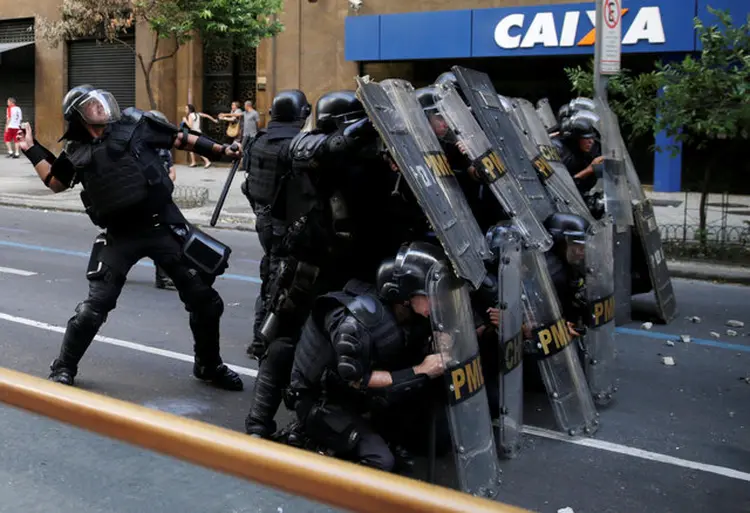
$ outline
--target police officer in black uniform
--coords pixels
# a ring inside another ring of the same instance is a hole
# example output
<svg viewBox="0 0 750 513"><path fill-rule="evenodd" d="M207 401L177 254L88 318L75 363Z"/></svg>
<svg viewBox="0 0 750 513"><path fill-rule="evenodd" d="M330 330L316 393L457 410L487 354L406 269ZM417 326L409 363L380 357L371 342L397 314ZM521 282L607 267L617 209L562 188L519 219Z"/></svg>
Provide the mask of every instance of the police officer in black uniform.
<svg viewBox="0 0 750 513"><path fill-rule="evenodd" d="M241 153L228 145L221 145L199 134L182 131L148 113L131 108L122 113L111 93L88 85L72 88L63 100L63 112L68 128L61 139L68 142L58 158L33 139L30 126L26 125L21 147L45 185L56 193L66 190L80 182L83 187L81 198L92 221L107 231L96 239L87 272L89 283L89 297L78 305L74 315L68 322L59 357L52 362L50 380L72 386L81 359L110 312L114 309L130 268L143 257L151 257L174 282L180 297L190 315L190 325L194 339L195 364L192 371L195 377L227 390L241 391L244 385L238 375L222 363L219 347L220 318L223 312L223 300L212 286L216 276L225 270L230 249L190 225L170 198L173 185L164 172L158 149L174 148L193 151L203 156L240 158Z"/></svg>
<svg viewBox="0 0 750 513"><path fill-rule="evenodd" d="M597 177L594 166L603 163L600 146L597 141L600 137L595 125L598 118L593 112L582 110L573 113L567 118L561 121L561 133L552 139L553 143L560 153L562 161L574 179L577 187L581 193L585 197L597 183Z"/></svg>
<svg viewBox="0 0 750 513"><path fill-rule="evenodd" d="M255 381L253 403L246 419L246 433L267 438L276 431L274 417L282 400L282 391L288 385L295 345L314 300L319 294L342 287L349 277L345 263L351 259L351 227L345 202L337 186L337 171L344 168L347 159L376 136L367 118L357 111L351 95L333 91L321 97L316 106L316 128L309 132L301 132L290 142L291 171L283 177L271 211L272 216L288 227L280 248L282 259L279 270L271 287L268 309L259 332L260 340L267 348L260 362L259 373Z"/></svg>
<svg viewBox="0 0 750 513"><path fill-rule="evenodd" d="M430 333L428 319L430 311L429 300L425 291L428 272L434 263L445 256L438 247L421 241L402 248L399 255L384 262L378 271L375 288L358 280L350 280L342 291L327 294L317 299L303 332L295 354L291 383L287 399L289 407L294 409L305 434L337 456L385 471L393 471L396 460L387 440L361 415L371 409L372 404L378 404L378 409L398 409L398 405L425 391L431 379L442 375L444 371L443 358L435 353L426 355ZM390 423L392 430L408 430L414 426L400 418L401 422ZM421 323L426 329L413 329Z"/></svg>
<svg viewBox="0 0 750 513"><path fill-rule="evenodd" d="M259 359L267 348L259 334L262 322L266 315L270 284L278 272L280 256L280 246L287 228L283 221L272 216L271 209L278 193L281 180L291 169L291 163L289 147L292 139L298 135L311 111L311 107L304 93L299 90L284 90L274 97L270 111L271 120L265 130L260 130L254 139L249 140L247 145L244 149L247 173L242 189L251 204L256 217L256 228L261 246L264 252L260 265L261 288L256 300L253 339L248 349L248 355Z"/></svg>
<svg viewBox="0 0 750 513"><path fill-rule="evenodd" d="M164 168L170 180L174 182L176 178L176 173L170 149L165 148L161 148L157 151L163 162ZM161 289L175 289L174 283L158 265L155 265L155 287ZM162 112L155 110L151 110L150 113L164 123L169 123L168 119Z"/></svg>

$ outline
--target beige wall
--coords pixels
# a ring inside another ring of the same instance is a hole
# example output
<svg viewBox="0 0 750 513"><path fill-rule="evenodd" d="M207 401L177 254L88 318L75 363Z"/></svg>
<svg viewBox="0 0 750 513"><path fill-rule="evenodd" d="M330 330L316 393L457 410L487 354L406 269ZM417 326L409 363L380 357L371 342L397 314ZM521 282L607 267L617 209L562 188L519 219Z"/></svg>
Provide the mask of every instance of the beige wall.
<svg viewBox="0 0 750 513"><path fill-rule="evenodd" d="M276 75L278 84L276 89L301 88L313 104L321 94L334 89L355 89L354 78L358 73L357 63L346 61L344 57L344 21L347 15L366 15L400 13L405 12L487 8L526 5L546 5L558 3L573 3L578 0L474 0L460 4L450 0L363 0L363 5L357 14L349 9L348 0L319 0L313 4L305 0L286 0L281 20L285 27L283 33L277 37ZM392 76L408 77L410 73L409 63L387 64L379 65ZM267 42L261 48L268 62L273 61L272 45ZM272 98L272 88L268 87L267 96ZM268 71L269 75L275 74L269 64Z"/></svg>

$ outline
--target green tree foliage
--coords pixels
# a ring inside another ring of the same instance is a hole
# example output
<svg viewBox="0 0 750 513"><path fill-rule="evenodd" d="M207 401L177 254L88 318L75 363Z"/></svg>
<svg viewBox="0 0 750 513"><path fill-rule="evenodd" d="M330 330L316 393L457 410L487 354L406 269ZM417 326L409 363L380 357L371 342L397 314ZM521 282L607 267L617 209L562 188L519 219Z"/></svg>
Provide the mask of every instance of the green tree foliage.
<svg viewBox="0 0 750 513"><path fill-rule="evenodd" d="M152 110L156 108L151 82L151 73L155 64L162 60L173 58L180 47L198 35L206 46L222 46L237 51L257 47L262 39L276 35L283 28L274 16L282 11L282 0L63 0L61 7L62 20L54 22L40 18L38 34L54 48L66 40L93 37L103 42L125 45L134 52L144 75L149 100ZM156 35L153 47L145 55L122 39L140 22L145 22ZM158 54L163 40L174 40L174 47L167 53Z"/></svg>
<svg viewBox="0 0 750 513"><path fill-rule="evenodd" d="M680 143L702 150L713 141L730 139L737 140L750 140L750 14L742 25L734 25L728 12L709 8L709 12L716 17L718 24L705 25L698 17L694 18L694 27L703 48L697 55L688 55L681 61L664 64L657 61L654 71L636 76L625 70L611 79L608 86L610 105L622 124L628 127L634 136L664 132L674 141L670 146L658 150L676 152ZM586 96L593 96L593 62L589 69L569 68L565 70L574 92ZM706 206L712 171L720 163L718 154L705 166L700 207L700 238L705 244L706 228Z"/></svg>

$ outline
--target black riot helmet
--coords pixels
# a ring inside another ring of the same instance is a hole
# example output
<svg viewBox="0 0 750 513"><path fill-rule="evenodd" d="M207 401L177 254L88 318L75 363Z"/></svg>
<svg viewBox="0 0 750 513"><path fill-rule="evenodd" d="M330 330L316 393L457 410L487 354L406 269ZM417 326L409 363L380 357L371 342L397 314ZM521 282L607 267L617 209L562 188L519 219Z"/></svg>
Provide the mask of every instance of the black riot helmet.
<svg viewBox="0 0 750 513"><path fill-rule="evenodd" d="M366 111L356 96L355 92L351 90L341 90L327 93L320 97L316 105L316 128L328 134L341 127L355 122L367 117Z"/></svg>
<svg viewBox="0 0 750 513"><path fill-rule="evenodd" d="M571 113L570 106L569 104L563 104L558 111L558 119L561 123L569 117Z"/></svg>
<svg viewBox="0 0 750 513"><path fill-rule="evenodd" d="M90 85L83 85L72 88L66 95L63 100L63 115L65 120L69 122L77 118L88 124L96 126L101 126L118 121L121 117L121 112L118 103L112 94L102 89L96 89Z"/></svg>
<svg viewBox="0 0 750 513"><path fill-rule="evenodd" d="M380 296L389 301L407 301L415 295L428 295L427 282L429 272L433 265L446 258L445 254L439 246L425 242L417 241L401 247L396 257L384 261L379 268L376 275L376 286Z"/></svg>
<svg viewBox="0 0 750 513"><path fill-rule="evenodd" d="M583 110L574 113L561 122L561 129L565 138L586 139L599 139L600 135L596 127L600 121L599 116L591 111Z"/></svg>
<svg viewBox="0 0 750 513"><path fill-rule="evenodd" d="M590 227L590 223L584 218L574 214L560 213L554 213L545 220L544 224L554 241L554 249L558 254L562 258L572 266L582 270L585 265L585 245L586 235Z"/></svg>
<svg viewBox="0 0 750 513"><path fill-rule="evenodd" d="M311 107L305 95L301 90L295 89L281 91L273 98L270 112L270 116L272 121L286 122L305 121L311 112Z"/></svg>
<svg viewBox="0 0 750 513"><path fill-rule="evenodd" d="M570 101L568 104L570 110L570 114L581 111L585 111L596 112L596 106L593 100L589 98L583 97L579 97Z"/></svg>
<svg viewBox="0 0 750 513"><path fill-rule="evenodd" d="M486 233L485 238L492 255L493 263L497 263L502 245L506 242L523 242L523 237L520 231L514 226L513 221L509 220L498 223L491 227Z"/></svg>

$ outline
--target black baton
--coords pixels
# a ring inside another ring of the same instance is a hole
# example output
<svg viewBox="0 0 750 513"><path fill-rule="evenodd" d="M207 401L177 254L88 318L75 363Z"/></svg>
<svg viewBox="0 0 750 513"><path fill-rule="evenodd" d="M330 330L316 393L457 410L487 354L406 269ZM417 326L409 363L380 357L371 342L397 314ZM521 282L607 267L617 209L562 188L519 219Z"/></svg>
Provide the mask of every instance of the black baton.
<svg viewBox="0 0 750 513"><path fill-rule="evenodd" d="M235 175L240 165L241 159L235 160L229 173L218 201L210 221L210 226L214 227L216 224L228 194Z"/></svg>

